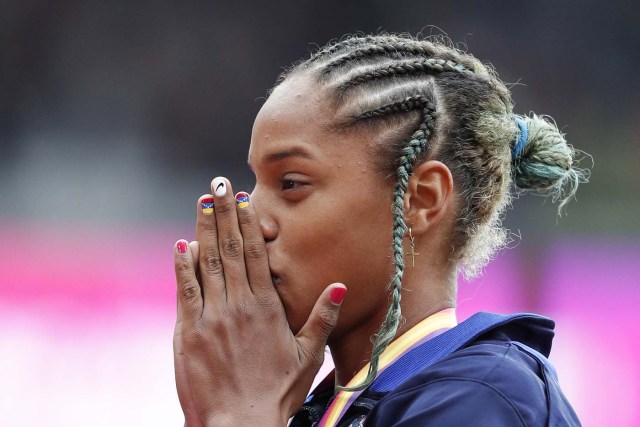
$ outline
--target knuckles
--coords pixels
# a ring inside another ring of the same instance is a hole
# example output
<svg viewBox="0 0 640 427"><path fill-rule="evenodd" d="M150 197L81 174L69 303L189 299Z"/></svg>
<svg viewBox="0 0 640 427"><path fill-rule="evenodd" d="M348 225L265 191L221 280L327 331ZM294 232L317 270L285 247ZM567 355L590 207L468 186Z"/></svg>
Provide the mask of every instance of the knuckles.
<svg viewBox="0 0 640 427"><path fill-rule="evenodd" d="M224 256L230 259L235 259L240 258L243 254L243 245L240 237L233 235L223 237L221 244L221 249Z"/></svg>
<svg viewBox="0 0 640 427"><path fill-rule="evenodd" d="M181 286L181 291L184 301L191 302L200 298L200 288L198 283L194 281L190 280L185 282Z"/></svg>
<svg viewBox="0 0 640 427"><path fill-rule="evenodd" d="M200 286L193 276L193 268L190 262L185 259L181 259L175 264L177 283L178 281L178 287L184 301L188 302L192 302L200 298Z"/></svg>
<svg viewBox="0 0 640 427"><path fill-rule="evenodd" d="M327 336L331 333L335 326L337 322L337 312L334 310L328 308L324 308L319 311L318 316L318 326L322 332L323 336Z"/></svg>
<svg viewBox="0 0 640 427"><path fill-rule="evenodd" d="M207 252L202 255L202 260L203 266L209 273L217 275L222 274L223 270L223 266L221 258L218 253L211 252Z"/></svg>
<svg viewBox="0 0 640 427"><path fill-rule="evenodd" d="M235 200L233 201L217 200L215 206L215 211L217 215L226 215L233 211L235 211L235 207L236 205Z"/></svg>
<svg viewBox="0 0 640 427"><path fill-rule="evenodd" d="M227 307L222 309L214 316L205 316L202 320L202 329L217 340L223 340L227 339L232 340L237 339L239 329L247 326L255 317L255 315L248 306L239 306L233 307ZM200 340L206 339L206 337L200 336Z"/></svg>
<svg viewBox="0 0 640 427"><path fill-rule="evenodd" d="M182 258L181 258L176 262L175 266L176 272L183 275L190 272L192 270L192 266L189 260Z"/></svg>
<svg viewBox="0 0 640 427"><path fill-rule="evenodd" d="M243 300L238 302L233 310L233 316L235 320L246 324L254 320L256 316L256 314L253 306L246 301Z"/></svg>
<svg viewBox="0 0 640 427"><path fill-rule="evenodd" d="M189 328L189 331L183 331L182 336L182 342L184 347L195 349L200 347L203 342L206 341L207 337L202 328L199 327Z"/></svg>

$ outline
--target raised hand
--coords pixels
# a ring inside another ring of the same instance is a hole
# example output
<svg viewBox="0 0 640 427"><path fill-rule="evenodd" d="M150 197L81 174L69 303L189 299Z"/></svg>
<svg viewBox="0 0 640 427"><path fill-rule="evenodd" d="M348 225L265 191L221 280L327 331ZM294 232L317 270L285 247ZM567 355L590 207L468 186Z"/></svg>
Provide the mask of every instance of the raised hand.
<svg viewBox="0 0 640 427"><path fill-rule="evenodd" d="M178 390L187 425L245 425L284 426L289 418L302 404L314 378L323 361L326 341L337 322L339 307L346 291L343 284L332 284L320 295L306 323L297 335L293 335L287 323L284 310L272 281L266 248L256 213L247 193L240 193L234 198L229 180L217 177L212 183L212 194L199 198L196 233L198 245L181 240L176 243L174 253L179 305L179 313L174 340L174 352ZM214 209L207 208L213 198Z"/></svg>

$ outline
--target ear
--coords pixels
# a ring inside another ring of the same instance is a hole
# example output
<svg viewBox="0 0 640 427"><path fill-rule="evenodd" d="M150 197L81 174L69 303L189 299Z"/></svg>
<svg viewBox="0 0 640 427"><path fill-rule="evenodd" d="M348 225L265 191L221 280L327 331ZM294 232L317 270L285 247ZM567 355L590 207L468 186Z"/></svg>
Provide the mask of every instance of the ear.
<svg viewBox="0 0 640 427"><path fill-rule="evenodd" d="M440 161L430 160L417 166L410 177L407 190L404 197L405 219L406 223L411 225L413 234L418 235L424 233L429 229L446 218L446 214L454 208L453 178L449 168Z"/></svg>

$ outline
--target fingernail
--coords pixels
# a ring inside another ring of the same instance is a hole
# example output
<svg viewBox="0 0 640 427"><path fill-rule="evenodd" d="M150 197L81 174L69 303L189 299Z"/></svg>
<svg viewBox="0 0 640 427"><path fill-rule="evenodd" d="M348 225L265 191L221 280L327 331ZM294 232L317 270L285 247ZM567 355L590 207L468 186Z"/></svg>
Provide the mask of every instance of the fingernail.
<svg viewBox="0 0 640 427"><path fill-rule="evenodd" d="M224 179L220 177L218 177L213 180L213 183L214 193L217 197L221 197L225 195L227 190L226 185L226 183Z"/></svg>
<svg viewBox="0 0 640 427"><path fill-rule="evenodd" d="M248 204L250 203L249 194L245 192L239 192L236 196L236 201L239 208L245 208L250 205Z"/></svg>
<svg viewBox="0 0 640 427"><path fill-rule="evenodd" d="M202 211L205 215L209 215L213 213L214 211L214 202L213 198L204 198L206 199L202 199L201 204Z"/></svg>
<svg viewBox="0 0 640 427"><path fill-rule="evenodd" d="M185 240L179 240L176 245L178 252L182 254L186 253L188 244Z"/></svg>
<svg viewBox="0 0 640 427"><path fill-rule="evenodd" d="M342 302L347 291L347 289L342 287L337 287L332 289L330 294L330 298L333 304L339 305Z"/></svg>

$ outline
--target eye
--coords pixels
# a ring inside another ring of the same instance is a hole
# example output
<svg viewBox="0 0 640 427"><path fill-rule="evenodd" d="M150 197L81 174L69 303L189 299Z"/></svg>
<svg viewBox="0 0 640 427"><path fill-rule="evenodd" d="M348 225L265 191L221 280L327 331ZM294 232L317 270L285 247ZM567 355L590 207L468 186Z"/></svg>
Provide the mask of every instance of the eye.
<svg viewBox="0 0 640 427"><path fill-rule="evenodd" d="M310 193L314 187L312 178L306 174L294 172L289 172L281 175L278 182L280 190L279 190L282 198L290 202L299 202L305 199Z"/></svg>
<svg viewBox="0 0 640 427"><path fill-rule="evenodd" d="M292 179L282 179L281 184L282 191L283 190L291 190L299 187L303 185L304 184L300 182Z"/></svg>

